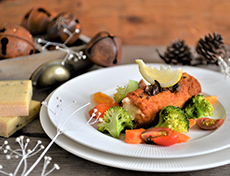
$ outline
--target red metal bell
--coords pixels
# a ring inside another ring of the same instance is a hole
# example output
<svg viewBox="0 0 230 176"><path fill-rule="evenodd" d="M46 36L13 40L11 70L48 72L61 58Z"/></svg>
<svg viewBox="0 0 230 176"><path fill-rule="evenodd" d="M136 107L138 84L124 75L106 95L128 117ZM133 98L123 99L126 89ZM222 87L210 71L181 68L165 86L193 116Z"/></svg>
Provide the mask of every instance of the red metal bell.
<svg viewBox="0 0 230 176"><path fill-rule="evenodd" d="M113 66L119 63L121 59L122 42L121 39L107 32L100 32L96 35L95 35L87 45L85 49L85 52L89 59L93 61L95 63L101 66Z"/></svg>
<svg viewBox="0 0 230 176"><path fill-rule="evenodd" d="M27 29L34 35L45 34L47 29L48 24L52 21L53 18L57 15L56 12L54 12L44 7L39 6L33 8L27 13L26 14L22 20L21 25Z"/></svg>
<svg viewBox="0 0 230 176"><path fill-rule="evenodd" d="M7 24L6 24L1 28L0 29L0 57L1 59L12 58L32 54L36 51L35 50L34 44L32 36L28 30L23 27L19 25Z"/></svg>
<svg viewBox="0 0 230 176"><path fill-rule="evenodd" d="M81 30L81 26L79 22L77 17L73 14L69 12L65 12L61 13L56 17L53 19L51 23L49 23L47 30L48 39L54 41L59 41L68 45L70 45L74 43L79 37ZM71 38L68 37L71 35Z"/></svg>

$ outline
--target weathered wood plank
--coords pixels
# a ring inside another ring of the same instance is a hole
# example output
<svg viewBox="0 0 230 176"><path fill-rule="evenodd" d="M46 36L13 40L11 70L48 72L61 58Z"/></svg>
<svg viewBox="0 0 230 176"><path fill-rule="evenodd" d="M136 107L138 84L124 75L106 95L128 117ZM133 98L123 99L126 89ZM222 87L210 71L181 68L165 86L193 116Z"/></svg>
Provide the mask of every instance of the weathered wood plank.
<svg viewBox="0 0 230 176"><path fill-rule="evenodd" d="M38 67L47 62L55 59L59 59L61 60L65 58L66 54L65 52L57 50L52 50L54 51L46 51L39 53L38 53L31 55L19 57L11 59L7 59L1 60L0 69L0 80L4 80L9 79L7 80L22 79L29 79L32 74ZM85 48L85 44L80 46L74 47L71 48L75 51L83 50Z"/></svg>

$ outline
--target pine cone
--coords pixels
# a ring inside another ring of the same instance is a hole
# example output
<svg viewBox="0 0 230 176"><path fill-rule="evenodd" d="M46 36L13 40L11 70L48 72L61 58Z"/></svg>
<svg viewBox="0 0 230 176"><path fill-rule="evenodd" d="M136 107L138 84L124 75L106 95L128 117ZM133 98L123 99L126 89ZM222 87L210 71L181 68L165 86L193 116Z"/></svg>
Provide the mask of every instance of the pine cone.
<svg viewBox="0 0 230 176"><path fill-rule="evenodd" d="M214 32L213 34L213 38L211 34L207 34L209 35L204 37L206 38L204 39L201 38L198 42L197 46L196 47L196 51L200 56L201 58L206 60L208 64L213 64L218 65L218 57L220 56L224 59L226 59L228 57L227 48L226 48L224 40L220 33L218 34Z"/></svg>
<svg viewBox="0 0 230 176"><path fill-rule="evenodd" d="M172 41L171 45L167 47L167 50L164 54L164 56L161 55L157 49L157 51L160 57L168 64L176 64L191 65L191 62L193 57L189 47L186 45L184 40L180 41L178 38L176 41Z"/></svg>

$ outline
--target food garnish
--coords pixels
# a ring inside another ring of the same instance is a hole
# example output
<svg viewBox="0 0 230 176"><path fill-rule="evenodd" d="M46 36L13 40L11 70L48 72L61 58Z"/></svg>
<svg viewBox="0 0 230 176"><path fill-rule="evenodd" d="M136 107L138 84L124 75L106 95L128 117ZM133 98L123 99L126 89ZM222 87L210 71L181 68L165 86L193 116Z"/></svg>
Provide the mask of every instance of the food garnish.
<svg viewBox="0 0 230 176"><path fill-rule="evenodd" d="M155 126L148 129L141 128L133 129L133 124L130 115L117 103L108 104L104 103L99 103L93 108L89 112L90 117L94 112L97 119L101 118L98 125L98 130L104 133L108 133L115 138L119 138L121 133L125 130L125 137L124 142L131 144L150 143L165 146L169 146L178 143L186 142L191 138L185 134L195 125L195 124L202 129L209 130L214 130L223 125L224 119L199 118L196 120L192 118L187 120L187 117L183 110L177 107L171 106L164 107L160 113L158 125Z"/></svg>
<svg viewBox="0 0 230 176"><path fill-rule="evenodd" d="M160 111L159 115L159 119L158 124L154 127L167 127L175 131L177 131L183 133L187 133L189 129L189 123L188 118L184 112L178 107L173 106L169 105L170 106L165 107Z"/></svg>
<svg viewBox="0 0 230 176"><path fill-rule="evenodd" d="M177 132L178 131L173 131L173 134L177 135L179 139L177 143L182 143L187 142L190 138L190 137L183 133Z"/></svg>
<svg viewBox="0 0 230 176"><path fill-rule="evenodd" d="M102 132L107 132L115 138L119 138L122 131L127 128L128 129L133 129L133 124L131 116L127 113L127 111L120 106L114 106L116 107L112 107L105 112L103 117L101 118L100 123L96 126L98 126L98 130Z"/></svg>
<svg viewBox="0 0 230 176"><path fill-rule="evenodd" d="M194 119L188 119L189 121L189 129L190 129L196 124L196 120Z"/></svg>
<svg viewBox="0 0 230 176"><path fill-rule="evenodd" d="M170 128L164 127L154 127L146 130L142 128L138 129L128 130L125 131L125 142L131 144L138 144L143 143L152 144L156 144L164 146L168 146L173 145L177 143L181 143L186 142L191 138L185 134L175 131L171 130Z"/></svg>
<svg viewBox="0 0 230 176"><path fill-rule="evenodd" d="M209 117L213 115L213 113L214 109L212 105L209 101L204 98L204 95L196 95L191 98L190 101L186 107L185 105L184 111L188 117L190 120L190 118L197 119L203 117Z"/></svg>
<svg viewBox="0 0 230 176"><path fill-rule="evenodd" d="M101 92L96 92L93 97L93 99L97 102L95 103L99 103L112 104L114 102L113 98Z"/></svg>
<svg viewBox="0 0 230 176"><path fill-rule="evenodd" d="M151 94L147 93L145 88L143 87L129 93L127 95L122 101L122 105L124 109L126 109L131 116L133 120L134 124L134 128L145 128L152 127L153 123L155 124L158 120L157 116L160 111L165 107L171 105L182 108L184 107L185 103L195 95L197 95L202 92L201 91L201 86L197 79L186 73L185 74L184 72L182 77L178 83L180 87L180 90L175 92L171 92L168 88L164 88L164 90L156 91L154 91L158 93ZM147 84L146 87L148 86Z"/></svg>
<svg viewBox="0 0 230 176"><path fill-rule="evenodd" d="M125 130L125 137L124 142L131 144L139 144L144 142L141 136L141 135L145 130L144 128L141 128L137 129L129 129Z"/></svg>
<svg viewBox="0 0 230 176"><path fill-rule="evenodd" d="M202 129L214 130L222 125L225 119L211 119L214 110L213 105L217 100L217 95L204 97L201 93L201 85L197 79L186 73L182 73L182 69L172 70L170 66L165 70L162 66L159 71L157 68L147 67L141 59L136 60L139 67L139 71L149 84L146 84L142 79L139 83L131 79L125 87L117 87L117 91L114 95L114 99L103 93L99 92L95 93L93 98L96 102L98 104L88 112L91 118L96 117L97 126L99 131L110 134L113 138L120 138L121 133L125 132L125 137L124 142L131 144L150 143L165 146L169 146L178 143L187 142L190 138L187 134L192 127L196 125Z"/></svg>
<svg viewBox="0 0 230 176"><path fill-rule="evenodd" d="M157 80L163 88L170 87L174 85L181 79L182 73L182 68L178 68L177 70L172 70L172 69L169 65L167 69L165 69L161 66L159 71L156 67L152 68L151 66L148 67L141 59L137 59L136 62L138 65L139 70L144 79L151 84L155 84L155 80Z"/></svg>
<svg viewBox="0 0 230 176"><path fill-rule="evenodd" d="M155 144L163 146L170 146L175 144L178 143L179 139L179 137L175 134L172 133L171 135L159 137L153 138L152 140Z"/></svg>
<svg viewBox="0 0 230 176"><path fill-rule="evenodd" d="M114 97L115 101L119 103L120 103L123 98L130 92L135 90L138 89L138 82L133 80L129 80L129 82L126 86L122 87L117 87L117 92Z"/></svg>
<svg viewBox="0 0 230 176"><path fill-rule="evenodd" d="M173 134L173 130L169 129L171 128L163 127L152 127L154 128L150 128L144 131L141 135L142 138L145 143L154 144L156 144L164 146L169 146L177 143L179 139L179 137L175 134Z"/></svg>
<svg viewBox="0 0 230 176"><path fill-rule="evenodd" d="M211 96L208 96L204 98L212 104L214 104L217 100L217 96L215 95Z"/></svg>
<svg viewBox="0 0 230 176"><path fill-rule="evenodd" d="M112 106L110 105L105 103L102 103L98 104L93 108L89 111L89 116L92 117L93 116L97 118L102 118L103 117L105 112ZM94 115L92 114L95 113Z"/></svg>
<svg viewBox="0 0 230 176"><path fill-rule="evenodd" d="M200 118L196 120L196 122L197 126L201 128L201 129L208 130L214 130L218 128L223 124L224 120L225 119L213 119L206 117L202 118Z"/></svg>

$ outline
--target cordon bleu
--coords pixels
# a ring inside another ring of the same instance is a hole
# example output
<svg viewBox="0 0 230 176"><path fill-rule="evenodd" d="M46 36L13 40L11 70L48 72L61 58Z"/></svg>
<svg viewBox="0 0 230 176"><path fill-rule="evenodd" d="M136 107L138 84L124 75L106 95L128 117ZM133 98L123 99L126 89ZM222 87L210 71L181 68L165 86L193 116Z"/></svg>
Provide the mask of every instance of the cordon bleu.
<svg viewBox="0 0 230 176"><path fill-rule="evenodd" d="M160 110L169 105L171 105L182 108L187 101L193 96L198 94L201 93L201 86L198 80L192 76L186 73L183 73L181 78L179 82L180 90L176 92L173 92L169 90L163 91L159 93L156 95L151 96L145 92L145 87L142 87L138 89L127 94L127 95L122 101L122 105L125 110L130 114L133 120L134 126L134 128L145 128L150 127L154 122L155 124L157 119L156 117Z"/></svg>

